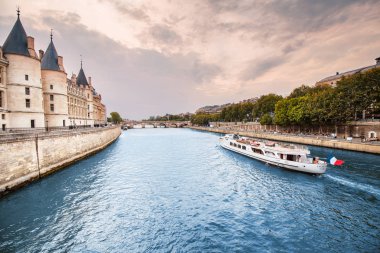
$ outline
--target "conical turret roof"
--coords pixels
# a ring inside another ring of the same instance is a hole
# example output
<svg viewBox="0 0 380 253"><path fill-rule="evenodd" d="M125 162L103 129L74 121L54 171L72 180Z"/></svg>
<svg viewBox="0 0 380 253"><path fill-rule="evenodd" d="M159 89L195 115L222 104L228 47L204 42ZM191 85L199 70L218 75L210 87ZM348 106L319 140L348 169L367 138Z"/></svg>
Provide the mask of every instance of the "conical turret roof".
<svg viewBox="0 0 380 253"><path fill-rule="evenodd" d="M19 17L19 13L18 12L18 17L11 31L3 45L2 49L5 54L8 53L20 54L21 55L30 56L28 49L27 40L27 35L24 29Z"/></svg>
<svg viewBox="0 0 380 253"><path fill-rule="evenodd" d="M82 62L81 64L81 68L77 77L77 85L88 85L87 79L85 75L82 67Z"/></svg>
<svg viewBox="0 0 380 253"><path fill-rule="evenodd" d="M48 70L53 70L60 71L60 68L58 62L58 55L53 42L51 38L51 41L45 53L42 58L41 67L41 69Z"/></svg>

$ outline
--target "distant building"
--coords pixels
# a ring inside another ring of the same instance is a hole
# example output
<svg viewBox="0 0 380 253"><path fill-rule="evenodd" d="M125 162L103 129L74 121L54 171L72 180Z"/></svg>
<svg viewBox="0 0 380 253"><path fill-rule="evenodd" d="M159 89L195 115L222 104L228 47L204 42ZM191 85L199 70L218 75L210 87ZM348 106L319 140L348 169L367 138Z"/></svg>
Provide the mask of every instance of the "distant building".
<svg viewBox="0 0 380 253"><path fill-rule="evenodd" d="M343 77L347 77L353 75L357 73L362 73L375 68L380 68L380 57L379 57L375 59L376 63L375 65L368 66L360 68L342 73L336 72L336 75L331 76L324 78L316 83L316 85L327 84L334 86L336 85L338 81L342 79Z"/></svg>
<svg viewBox="0 0 380 253"><path fill-rule="evenodd" d="M39 50L39 55L36 54L34 47L34 38L27 35L20 20L20 14L17 10L17 20L0 50L0 122L1 130L52 127L61 127L96 126L106 124L106 107L101 101L101 95L96 92L91 82L91 78L87 79L81 66L78 77L74 75L68 80L63 63L63 57L59 56L53 42L52 34L46 52Z"/></svg>

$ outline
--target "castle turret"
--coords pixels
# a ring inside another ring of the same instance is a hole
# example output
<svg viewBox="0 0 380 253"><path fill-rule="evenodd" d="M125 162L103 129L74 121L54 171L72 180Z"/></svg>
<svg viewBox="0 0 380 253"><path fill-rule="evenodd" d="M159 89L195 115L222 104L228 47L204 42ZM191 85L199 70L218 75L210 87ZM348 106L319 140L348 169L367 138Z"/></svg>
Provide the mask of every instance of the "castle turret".
<svg viewBox="0 0 380 253"><path fill-rule="evenodd" d="M20 11L17 9L17 19L11 31L3 45L2 49L5 57L9 63L6 76L7 94L8 124L7 128L31 128L44 127L44 115L42 102L43 102L41 79L41 65L34 48L34 37L28 37L20 20Z"/></svg>
<svg viewBox="0 0 380 253"><path fill-rule="evenodd" d="M89 85L87 79L83 70L82 64L82 60L81 63L81 67L77 77L76 83L78 84L76 85L82 85L86 86L86 85L88 86Z"/></svg>
<svg viewBox="0 0 380 253"><path fill-rule="evenodd" d="M76 80L77 85L79 85L83 86L84 89L87 102L87 106L86 110L87 112L86 119L87 117L86 123L87 125L94 126L93 103L93 88L92 86L87 79L83 69L83 63L81 60L81 67Z"/></svg>
<svg viewBox="0 0 380 253"><path fill-rule="evenodd" d="M53 42L53 36L51 32L50 39L51 39L48 47L41 60L41 67L42 83L44 99L44 107L46 123L46 127L67 127L69 122L68 115L67 86L67 75L64 68L63 63L63 58L60 56L58 56L55 46Z"/></svg>

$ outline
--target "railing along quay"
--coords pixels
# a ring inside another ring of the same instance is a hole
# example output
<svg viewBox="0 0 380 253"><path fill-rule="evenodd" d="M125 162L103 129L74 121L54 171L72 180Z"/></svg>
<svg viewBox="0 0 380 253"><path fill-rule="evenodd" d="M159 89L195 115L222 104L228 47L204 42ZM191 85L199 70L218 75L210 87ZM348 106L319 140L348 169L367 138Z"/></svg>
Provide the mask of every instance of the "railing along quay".
<svg viewBox="0 0 380 253"><path fill-rule="evenodd" d="M74 134L86 132L93 132L97 131L121 126L114 126L108 125L110 126L88 127L77 127L75 128L67 127L47 128L49 129L44 128L24 129L20 128L14 129L7 129L7 131L0 131L0 142L13 141L31 138L50 136L58 136Z"/></svg>

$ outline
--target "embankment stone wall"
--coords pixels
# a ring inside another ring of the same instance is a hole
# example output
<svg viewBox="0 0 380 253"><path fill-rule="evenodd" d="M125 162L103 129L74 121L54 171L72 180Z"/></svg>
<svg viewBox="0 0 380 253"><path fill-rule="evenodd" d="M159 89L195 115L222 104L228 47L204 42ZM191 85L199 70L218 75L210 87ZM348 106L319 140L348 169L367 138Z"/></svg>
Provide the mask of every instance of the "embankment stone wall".
<svg viewBox="0 0 380 253"><path fill-rule="evenodd" d="M72 163L96 152L104 148L116 140L121 133L120 127L115 127L111 128L104 128L74 131L45 133L4 140L0 140L0 195L19 187L29 182L51 173Z"/></svg>

